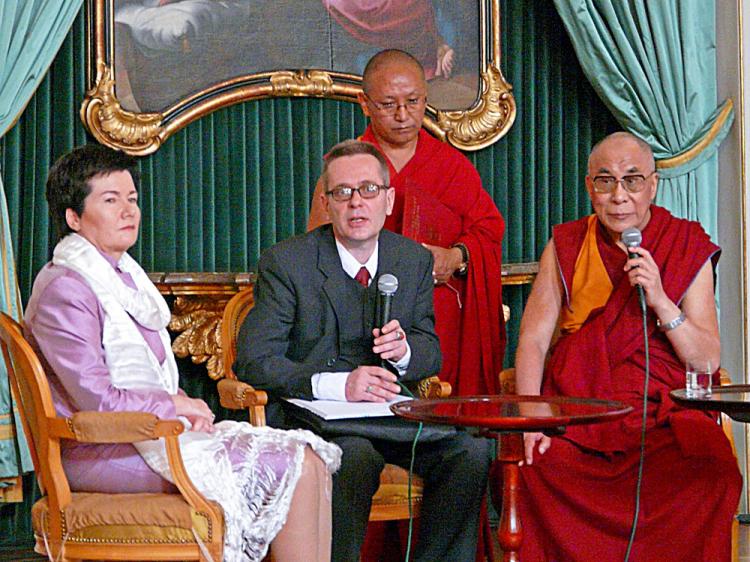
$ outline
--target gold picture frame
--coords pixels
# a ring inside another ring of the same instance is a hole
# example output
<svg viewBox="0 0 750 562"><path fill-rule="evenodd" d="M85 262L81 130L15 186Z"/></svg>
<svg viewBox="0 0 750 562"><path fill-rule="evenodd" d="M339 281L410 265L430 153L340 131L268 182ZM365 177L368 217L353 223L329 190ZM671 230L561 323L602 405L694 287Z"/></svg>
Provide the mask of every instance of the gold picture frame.
<svg viewBox="0 0 750 562"><path fill-rule="evenodd" d="M87 16L89 43L88 69L89 85L79 113L86 127L101 143L134 155L146 155L155 152L167 138L190 123L219 108L250 100L278 97L321 97L355 102L361 87L361 76L353 73L321 69L278 70L239 75L217 81L181 97L179 93L171 94L169 87L152 87L162 101L151 102L157 110L142 110L132 93L143 81L137 82L127 71L125 62L133 59L149 46L128 47L126 26L115 19L115 11L137 10L138 0L89 0ZM472 105L463 109L442 109L433 105L432 93L423 125L437 137L463 150L478 150L495 142L507 132L515 119L516 109L511 86L505 79L500 67L500 23L499 0L477 0L475 11L480 32L475 48L478 61L473 79L476 86ZM192 66L193 54L187 39L178 37L174 40L176 52ZM146 80L157 80L171 71L172 65L158 66L160 59L144 57L150 62L156 61L157 70L142 73ZM245 10L258 10L264 3L251 4L250 0L234 0L235 4ZM213 37L222 39L225 44L235 38L226 32ZM275 10L282 4L299 10L299 0L291 0L289 4L276 3ZM437 0L403 0L405 4L424 4ZM323 3L325 10L332 4L345 4L344 0L329 0L330 4ZM201 76L199 55L195 64L195 76ZM208 9L216 10L232 2L212 4ZM321 0L310 0L316 7L320 11ZM146 20L153 26L154 18L150 15ZM179 4L179 0L172 0L171 5ZM210 48L204 46L205 52L210 53ZM143 5L155 3L144 1Z"/></svg>

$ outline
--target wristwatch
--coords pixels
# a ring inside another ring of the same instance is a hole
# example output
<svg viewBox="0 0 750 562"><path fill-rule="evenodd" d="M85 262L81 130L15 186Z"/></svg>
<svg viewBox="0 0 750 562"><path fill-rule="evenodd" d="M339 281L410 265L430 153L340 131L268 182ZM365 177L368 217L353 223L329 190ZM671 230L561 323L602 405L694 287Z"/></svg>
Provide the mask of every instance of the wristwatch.
<svg viewBox="0 0 750 562"><path fill-rule="evenodd" d="M659 329L663 332L667 332L676 328L685 322L686 318L684 312L681 312L678 317L666 323L662 323L660 319L657 318L656 324Z"/></svg>
<svg viewBox="0 0 750 562"><path fill-rule="evenodd" d="M469 260L469 255L468 248L462 243L457 243L451 246L453 248L457 248L461 251L462 257L462 262L457 269L455 273L459 276L463 276L467 274L468 270Z"/></svg>

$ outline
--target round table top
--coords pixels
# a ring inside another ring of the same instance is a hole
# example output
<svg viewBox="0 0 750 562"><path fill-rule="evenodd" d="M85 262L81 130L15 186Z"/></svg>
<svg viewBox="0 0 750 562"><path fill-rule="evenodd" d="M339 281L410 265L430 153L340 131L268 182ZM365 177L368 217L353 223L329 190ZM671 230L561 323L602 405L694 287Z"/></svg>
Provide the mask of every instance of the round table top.
<svg viewBox="0 0 750 562"><path fill-rule="evenodd" d="M391 406L391 410L397 415L406 419L439 424L484 428L505 431L539 431L560 428L570 425L597 423L619 419L632 411L632 407L619 402L596 399L553 396L491 395L493 396L473 396L423 400L404 401Z"/></svg>
<svg viewBox="0 0 750 562"><path fill-rule="evenodd" d="M735 420L746 423L750 422L750 385L739 384L737 385L726 385L713 388L711 396L696 398L687 398L685 388L672 390L669 395L676 403L684 407L705 410L725 412Z"/></svg>

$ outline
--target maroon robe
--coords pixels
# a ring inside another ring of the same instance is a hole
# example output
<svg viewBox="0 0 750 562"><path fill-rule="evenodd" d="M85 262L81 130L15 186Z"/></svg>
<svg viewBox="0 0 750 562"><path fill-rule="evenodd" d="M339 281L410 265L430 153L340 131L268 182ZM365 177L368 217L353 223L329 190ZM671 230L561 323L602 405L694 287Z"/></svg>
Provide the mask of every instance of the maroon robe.
<svg viewBox="0 0 750 562"><path fill-rule="evenodd" d="M447 144L437 140L421 129L415 154L399 173L388 161L390 172L390 184L396 189L393 213L386 220L385 227L397 233L402 233L404 191L408 188L417 188L429 194L461 218L462 231L453 243L460 242L466 245L470 255L468 275L451 279L450 286L443 284L435 287L434 296L436 331L440 339L444 363L439 377L452 385L454 395L495 394L499 392L498 374L502 368L506 339L504 319L502 313L501 266L504 221L495 204L483 188L478 173L465 156ZM369 126L360 140L379 145Z"/></svg>
<svg viewBox="0 0 750 562"><path fill-rule="evenodd" d="M639 458L645 363L642 321L637 296L623 270L627 255L612 242L600 225L597 232L597 246L614 287L606 306L593 310L578 332L562 336L553 349L543 380L542 394L595 397L622 401L634 407L634 412L621 421L569 428L564 436L552 439L551 448L543 455L535 454L533 465L523 467L520 515L525 534L520 557L525 561L623 560L633 519ZM650 375L648 391L646 447L640 513L631 560L717 561L730 559L731 525L743 483L727 439L713 417L698 411L679 408L669 399L668 391L684 386L685 369L665 335L656 329L654 314L649 310L647 328L649 343ZM651 252L659 268L666 295L678 305L706 260L718 261L719 248L713 244L698 223L675 218L661 207L651 206L651 219L643 232L642 246ZM586 231L586 218L554 227L553 236L566 296L572 284L575 262Z"/></svg>

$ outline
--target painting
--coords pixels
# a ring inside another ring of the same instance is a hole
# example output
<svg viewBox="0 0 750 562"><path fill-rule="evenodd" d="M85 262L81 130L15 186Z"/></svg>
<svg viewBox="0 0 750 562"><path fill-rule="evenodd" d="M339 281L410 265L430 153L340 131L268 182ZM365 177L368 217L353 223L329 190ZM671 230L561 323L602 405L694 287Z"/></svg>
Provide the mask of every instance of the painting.
<svg viewBox="0 0 750 562"><path fill-rule="evenodd" d="M91 81L81 112L85 124L100 141L133 154L147 154L156 150L163 140L188 123L222 106L263 97L288 96L316 96L356 101L364 66L372 55L385 48L398 48L413 54L423 65L428 83L428 109L425 126L441 138L463 149L478 149L500 138L509 128L516 114L510 86L500 72L499 0L276 0L272 3L255 0L90 0L89 12Z"/></svg>

